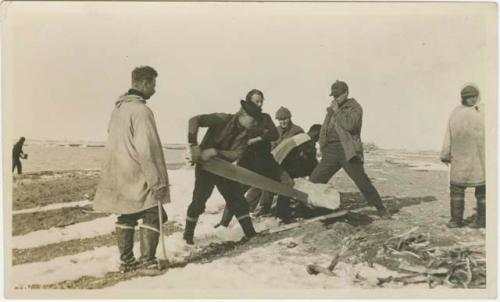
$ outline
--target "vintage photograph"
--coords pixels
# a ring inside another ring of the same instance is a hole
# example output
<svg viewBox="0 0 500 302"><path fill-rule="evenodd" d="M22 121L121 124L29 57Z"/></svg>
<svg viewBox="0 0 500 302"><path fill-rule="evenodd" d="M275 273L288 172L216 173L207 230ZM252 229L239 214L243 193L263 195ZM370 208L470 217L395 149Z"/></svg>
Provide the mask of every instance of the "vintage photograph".
<svg viewBox="0 0 500 302"><path fill-rule="evenodd" d="M11 298L405 298L496 298L497 176L497 8L496 3L266 2L11 2L1 3L2 46L3 196L5 296Z"/></svg>

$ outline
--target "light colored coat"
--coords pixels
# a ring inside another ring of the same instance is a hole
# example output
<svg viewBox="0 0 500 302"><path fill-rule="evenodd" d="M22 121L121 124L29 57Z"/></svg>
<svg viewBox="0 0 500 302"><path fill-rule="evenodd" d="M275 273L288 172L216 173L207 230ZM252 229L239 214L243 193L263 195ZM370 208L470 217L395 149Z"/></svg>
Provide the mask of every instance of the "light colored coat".
<svg viewBox="0 0 500 302"><path fill-rule="evenodd" d="M153 191L169 186L168 176L162 146L159 138L153 113L146 105L145 101L142 97L135 95L124 95L117 101L111 117L108 132L108 139L106 147L106 153L101 171L101 177L94 200L94 210L98 212L121 214L133 214L157 206L157 201L153 196ZM169 193L166 199L161 202L170 202Z"/></svg>
<svg viewBox="0 0 500 302"><path fill-rule="evenodd" d="M485 152L484 147L485 143L484 132L484 104L478 104L472 107L462 106L457 107L451 114L448 124L441 154L441 160L451 162L450 173L450 183L459 186L480 186L485 184Z"/></svg>

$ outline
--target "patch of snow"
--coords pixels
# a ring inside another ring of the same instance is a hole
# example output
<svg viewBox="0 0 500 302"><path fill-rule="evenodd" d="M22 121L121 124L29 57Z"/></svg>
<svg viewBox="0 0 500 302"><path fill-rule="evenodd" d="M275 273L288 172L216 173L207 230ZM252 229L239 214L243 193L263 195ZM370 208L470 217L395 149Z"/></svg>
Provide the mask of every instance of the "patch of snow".
<svg viewBox="0 0 500 302"><path fill-rule="evenodd" d="M68 280L75 280L83 276L103 276L108 272L118 270L120 265L117 246L111 247L103 247L81 253L74 255L59 257L52 259L48 261L31 263L13 266L9 280L13 286L20 287L33 284L50 284ZM134 250L139 251L138 245Z"/></svg>
<svg viewBox="0 0 500 302"><path fill-rule="evenodd" d="M60 203L56 203L41 207L30 208L21 210L13 211L12 212L13 215L30 213L47 211L52 210L64 208L75 207L83 207L92 204L92 201L86 200L81 201L68 202Z"/></svg>
<svg viewBox="0 0 500 302"><path fill-rule="evenodd" d="M412 163L416 165L410 167L411 170L424 171L448 171L449 169L446 165L442 164L426 163L423 162L419 163Z"/></svg>
<svg viewBox="0 0 500 302"><path fill-rule="evenodd" d="M448 171L449 168L444 164L442 163L428 161L416 160L405 158L396 157L392 157L390 160L395 163L400 164L406 165L409 169L413 170L422 171Z"/></svg>
<svg viewBox="0 0 500 302"><path fill-rule="evenodd" d="M12 240L12 248L23 249L36 247L69 240L95 237L96 236L108 234L112 232L115 228L114 224L116 220L115 214L90 221L79 223L62 228L54 227L47 230L42 230L31 232L27 234L13 237Z"/></svg>
<svg viewBox="0 0 500 302"><path fill-rule="evenodd" d="M14 236L12 242L12 247L22 249L31 248L64 241L76 239L88 238L111 233L115 227L116 215L109 216L60 228L55 227L45 230L34 231L24 235L18 236ZM190 168L185 168L177 170L168 171L171 182L171 194L172 202L164 205L170 221L183 222L185 220L187 208L191 200L194 181L194 169ZM220 212L223 208L225 203L219 192L215 189L207 204L206 212ZM208 220L203 219L206 214L201 217L197 231L203 228L211 228L219 221L215 218ZM42 209L49 209L60 208L64 205L69 205L72 203L61 203L46 206ZM81 205L79 201L73 205ZM29 210L38 211L34 209L27 209Z"/></svg>
<svg viewBox="0 0 500 302"><path fill-rule="evenodd" d="M370 171L368 172L376 172L384 174L388 174L387 173L384 169L377 168L373 168L368 170Z"/></svg>
<svg viewBox="0 0 500 302"><path fill-rule="evenodd" d="M103 276L107 272L119 270L119 253L116 246L111 247L103 247L73 255L54 258L48 261L31 263L13 266L12 269L11 281L14 286L20 286L34 284L50 284L60 282L66 280L75 280L84 276L93 276L98 277ZM173 263L181 262L192 253L198 252L204 247L213 242L232 241L241 239L243 234L237 222L234 221L228 228L213 228L213 223L219 219L219 215L215 215L207 214L200 217L200 222L195 237L195 246L186 245L182 237L182 232L177 232L169 236L165 236L165 248L168 260ZM274 226L278 224L277 220L268 217L255 226L258 231ZM134 253L136 257L140 257L140 246L139 242L135 242L134 247ZM160 242L157 249L157 257L163 259L162 247ZM114 227L114 223L107 224Z"/></svg>
<svg viewBox="0 0 500 302"><path fill-rule="evenodd" d="M170 184L170 194L172 202L168 204L164 204L164 207L169 217L169 220L173 221L184 222L185 218L186 218L187 208L191 202L195 179L194 174L194 167L183 167L183 168L168 171ZM206 204L206 209L205 213L218 212L224 208L225 203L222 197L215 187L211 196Z"/></svg>

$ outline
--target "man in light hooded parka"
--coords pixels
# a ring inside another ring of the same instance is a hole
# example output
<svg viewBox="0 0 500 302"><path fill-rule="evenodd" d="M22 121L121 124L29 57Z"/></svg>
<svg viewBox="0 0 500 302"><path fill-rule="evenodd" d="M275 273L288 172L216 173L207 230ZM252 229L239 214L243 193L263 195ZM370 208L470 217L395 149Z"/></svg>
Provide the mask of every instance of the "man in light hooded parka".
<svg viewBox="0 0 500 302"><path fill-rule="evenodd" d="M97 190L94 202L94 211L118 214L116 225L116 236L121 262L120 271L125 272L136 269L155 269L157 263L155 255L159 239L160 222L158 202L164 203L170 201L169 184L165 161L161 143L159 138L153 113L145 103L155 92L157 72L149 66L143 66L135 69L132 73L132 88L116 102L109 125L105 156L101 172L101 178ZM134 235L134 230L139 219L143 219L140 228L140 247L141 255L138 262L135 258L133 253ZM165 211L161 207L161 213L164 223L167 218Z"/></svg>
<svg viewBox="0 0 500 302"><path fill-rule="evenodd" d="M484 104L479 103L479 92L477 88L469 85L463 88L461 92L462 104L453 110L449 119L441 155L441 160L445 163L450 164L450 197L451 219L447 226L450 228L455 228L463 226L463 222L465 189L468 187L474 187L477 204L477 218L470 226L474 228L481 228L485 227L485 212L486 208L485 201L485 158L484 147L485 143L484 134Z"/></svg>

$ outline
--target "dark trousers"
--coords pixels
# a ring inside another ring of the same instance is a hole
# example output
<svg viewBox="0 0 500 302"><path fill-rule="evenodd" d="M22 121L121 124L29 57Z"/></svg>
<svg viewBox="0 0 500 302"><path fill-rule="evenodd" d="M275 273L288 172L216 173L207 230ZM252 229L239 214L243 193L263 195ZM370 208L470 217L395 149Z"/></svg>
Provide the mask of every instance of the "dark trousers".
<svg viewBox="0 0 500 302"><path fill-rule="evenodd" d="M270 151L264 148L248 148L238 163L239 166L261 175L272 179L276 181L281 181L281 175L283 170L274 158ZM247 197L245 200L249 208L253 208L260 199L260 195L259 190L246 185L240 185L244 195L248 191ZM233 216L233 212L227 205L223 213L220 224L224 226L228 226ZM263 192L263 194L269 194L271 193Z"/></svg>
<svg viewBox="0 0 500 302"><path fill-rule="evenodd" d="M140 212L129 214L123 214L117 217L117 225L128 227L132 227L132 228L136 226L139 219L143 219L142 220L143 225L153 228L159 231L160 226L159 215L157 206L150 208ZM168 219L167 214L162 207L163 223L165 223Z"/></svg>
<svg viewBox="0 0 500 302"><path fill-rule="evenodd" d="M453 200L461 201L463 204L465 200L465 191L467 187L466 186L462 186L451 184L450 185L450 198ZM475 196L477 201L485 200L486 196L486 192L485 185L481 185L483 186L476 186L475 189Z"/></svg>
<svg viewBox="0 0 500 302"><path fill-rule="evenodd" d="M215 186L223 197L226 203L226 207L240 219L249 214L249 208L244 196L243 190L240 184L225 178L213 174L204 170L200 166L196 166L195 171L195 184L192 201L188 208L187 215L189 219L197 219L205 210L205 206Z"/></svg>
<svg viewBox="0 0 500 302"><path fill-rule="evenodd" d="M259 190L261 192L256 209L256 213L261 211L265 213L270 212L274 198L276 197L276 206L273 215L281 219L285 219L289 218L291 214L291 210L290 206L291 202L291 198L286 196L264 191ZM286 183L292 183L293 179L286 173L284 173L282 178L279 182Z"/></svg>
<svg viewBox="0 0 500 302"><path fill-rule="evenodd" d="M18 174L22 174L22 167L21 160L19 159L13 159L13 164L12 171L13 173L16 168L17 168L17 172Z"/></svg>
<svg viewBox="0 0 500 302"><path fill-rule="evenodd" d="M313 171L310 177L310 181L314 183L326 183L342 168L353 181L361 192L368 203L380 210L384 208L379 194L366 174L364 168L363 163L360 159L356 157L348 161L347 162L343 148L340 142L326 144L322 151L322 159Z"/></svg>
<svg viewBox="0 0 500 302"><path fill-rule="evenodd" d="M305 160L295 157L295 161L288 160L280 165L281 170L285 172L281 176L280 182L284 183L293 183L293 179L301 177L309 176L318 162L314 160ZM273 215L283 220L288 219L292 215L291 202L291 198L280 195L279 194L276 199L276 206L273 212ZM267 213L271 209L274 198L276 194L263 191L256 210L257 213ZM297 214L296 210L295 214Z"/></svg>

